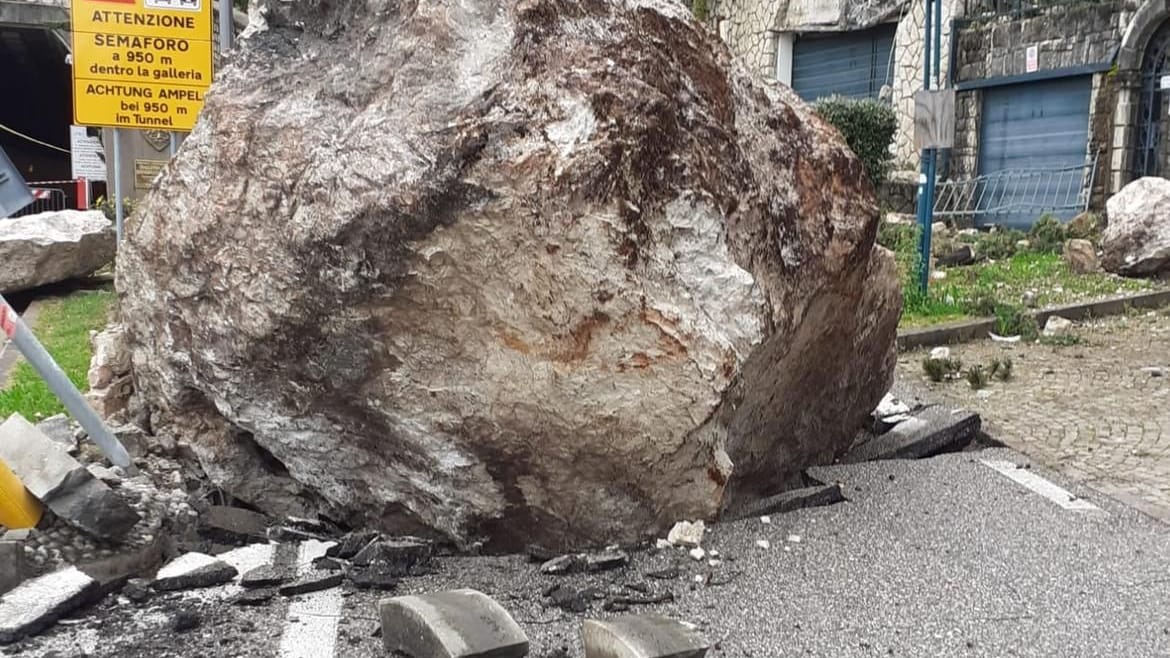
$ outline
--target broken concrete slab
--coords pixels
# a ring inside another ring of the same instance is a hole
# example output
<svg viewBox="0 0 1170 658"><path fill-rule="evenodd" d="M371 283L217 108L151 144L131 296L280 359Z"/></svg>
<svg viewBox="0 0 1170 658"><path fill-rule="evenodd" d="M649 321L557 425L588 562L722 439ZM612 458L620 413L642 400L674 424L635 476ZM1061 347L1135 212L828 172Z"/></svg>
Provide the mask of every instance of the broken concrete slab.
<svg viewBox="0 0 1170 658"><path fill-rule="evenodd" d="M793 490L763 498L741 508L728 516L730 520L785 513L801 509L828 505L846 501L839 483L832 483Z"/></svg>
<svg viewBox="0 0 1170 658"><path fill-rule="evenodd" d="M341 585L345 576L338 572L329 572L311 571L299 577L296 581L279 586L279 593L284 596L293 596L326 590Z"/></svg>
<svg viewBox="0 0 1170 658"><path fill-rule="evenodd" d="M413 537L398 537L400 538L383 539L370 543L353 557L352 561L355 566L366 566L377 564L384 567L384 571L393 575L400 576L415 574L428 563L433 553L433 545L429 540Z"/></svg>
<svg viewBox="0 0 1170 658"><path fill-rule="evenodd" d="M57 620L85 603L99 589L99 583L73 566L26 581L0 598L0 644L9 644L29 635L35 634L53 625Z"/></svg>
<svg viewBox="0 0 1170 658"><path fill-rule="evenodd" d="M494 658L520 658L527 655L529 646L528 638L512 617L500 604L481 592L469 588L421 595L390 598L379 602L383 643L388 653L401 652L416 658L468 658L490 656Z"/></svg>
<svg viewBox="0 0 1170 658"><path fill-rule="evenodd" d="M15 588L25 581L30 574L24 556L24 542L28 535L28 530L9 530L0 540L0 595L8 592Z"/></svg>
<svg viewBox="0 0 1170 658"><path fill-rule="evenodd" d="M229 599L229 603L239 606L250 607L264 605L270 602L278 593L277 589L272 588L257 589L247 590Z"/></svg>
<svg viewBox="0 0 1170 658"><path fill-rule="evenodd" d="M229 582L238 575L237 569L223 561L206 554L192 552L183 555L164 566L158 573L152 587L159 591L171 591L215 586Z"/></svg>
<svg viewBox="0 0 1170 658"><path fill-rule="evenodd" d="M867 461L887 459L917 459L962 449L977 437L981 426L981 419L978 414L963 410L952 411L940 406L933 406L922 409L912 418L896 425L889 431L853 448L841 459L841 463L857 463Z"/></svg>
<svg viewBox="0 0 1170 658"><path fill-rule="evenodd" d="M79 462L68 454L63 446L47 436L18 414L12 414L0 427L0 457L22 482L28 491L65 522L97 538L114 542L121 540L141 519L139 515L107 485L98 480Z"/></svg>
<svg viewBox="0 0 1170 658"><path fill-rule="evenodd" d="M703 658L709 649L709 642L698 633L692 625L658 615L629 615L607 620L586 620L581 629L586 658Z"/></svg>
<svg viewBox="0 0 1170 658"><path fill-rule="evenodd" d="M278 586L283 584L290 579L291 575L286 571L270 565L263 565L250 570L242 575L240 581L240 585L245 588L269 588Z"/></svg>
<svg viewBox="0 0 1170 658"><path fill-rule="evenodd" d="M200 534L215 540L240 544L267 541L267 530L270 523L269 517L253 511L237 507L225 506L211 506L200 518Z"/></svg>

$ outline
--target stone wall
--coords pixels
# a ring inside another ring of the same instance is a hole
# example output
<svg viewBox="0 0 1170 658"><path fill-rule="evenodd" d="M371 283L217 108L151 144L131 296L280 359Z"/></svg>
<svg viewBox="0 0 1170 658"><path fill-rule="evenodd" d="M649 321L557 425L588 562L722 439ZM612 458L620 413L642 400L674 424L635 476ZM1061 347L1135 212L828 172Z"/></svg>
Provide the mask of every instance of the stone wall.
<svg viewBox="0 0 1170 658"><path fill-rule="evenodd" d="M775 79L776 39L774 28L777 17L782 7L787 5L787 0L723 0L712 4L712 15L719 34L733 52L745 62L749 69L769 79Z"/></svg>
<svg viewBox="0 0 1170 658"><path fill-rule="evenodd" d="M1037 15L1024 18L1001 17L997 18L972 18L961 26L958 36L956 82L963 82L1026 74L1026 51L1031 46L1038 46L1038 71L1063 69L1110 61L1120 42L1121 32L1128 21L1126 8L1116 3L1085 2L1052 7Z"/></svg>

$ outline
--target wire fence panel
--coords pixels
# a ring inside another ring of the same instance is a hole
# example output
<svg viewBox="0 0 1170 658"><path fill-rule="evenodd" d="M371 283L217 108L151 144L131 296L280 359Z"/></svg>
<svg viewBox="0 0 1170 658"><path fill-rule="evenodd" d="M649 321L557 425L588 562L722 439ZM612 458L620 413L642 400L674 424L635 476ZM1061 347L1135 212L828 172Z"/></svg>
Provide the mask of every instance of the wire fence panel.
<svg viewBox="0 0 1170 658"><path fill-rule="evenodd" d="M67 206L66 196L63 190L51 188L43 188L29 187L34 199L33 203L9 216L15 218L45 212L64 210Z"/></svg>
<svg viewBox="0 0 1170 658"><path fill-rule="evenodd" d="M1095 175L1096 156L1088 164L1055 169L1006 170L963 180L937 182L933 216L940 219L973 218L975 225L1000 225L1018 227L1029 227L1043 214L1050 214L1062 219L1068 219L1087 209Z"/></svg>

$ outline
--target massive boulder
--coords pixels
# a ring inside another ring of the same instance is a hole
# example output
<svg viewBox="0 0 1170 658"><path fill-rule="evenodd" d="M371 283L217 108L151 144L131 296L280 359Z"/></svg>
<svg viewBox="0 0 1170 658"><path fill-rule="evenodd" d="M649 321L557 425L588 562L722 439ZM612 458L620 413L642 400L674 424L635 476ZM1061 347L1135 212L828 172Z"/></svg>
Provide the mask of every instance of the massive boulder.
<svg viewBox="0 0 1170 658"><path fill-rule="evenodd" d="M1170 270L1170 180L1154 177L1145 177L1130 183L1107 201L1106 208L1108 221L1101 235L1102 265L1108 271L1127 276L1147 276Z"/></svg>
<svg viewBox="0 0 1170 658"><path fill-rule="evenodd" d="M13 219L0 219L0 294L20 291L89 275L112 261L115 253L115 233L112 225L101 212L66 210L42 213Z"/></svg>
<svg viewBox="0 0 1170 658"><path fill-rule="evenodd" d="M270 513L322 513L340 522L439 535L466 546L482 541L500 550L526 543L604 542L645 537L684 517L711 519L754 498L801 484L802 468L839 455L891 383L900 292L892 256L874 245L878 216L871 186L839 134L784 88L756 81L677 3L655 0L346 1L267 4L209 95L196 128L132 219L117 269L137 393L149 408L153 429L189 442L206 473L229 493Z"/></svg>

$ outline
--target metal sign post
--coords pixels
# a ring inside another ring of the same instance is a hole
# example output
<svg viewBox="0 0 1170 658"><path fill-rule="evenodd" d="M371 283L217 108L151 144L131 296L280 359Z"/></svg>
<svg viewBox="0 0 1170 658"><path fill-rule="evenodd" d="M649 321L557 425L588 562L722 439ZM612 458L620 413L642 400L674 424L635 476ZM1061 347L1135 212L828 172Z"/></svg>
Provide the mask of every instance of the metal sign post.
<svg viewBox="0 0 1170 658"><path fill-rule="evenodd" d="M918 285L920 294L926 295L929 287L934 197L936 182L937 148L932 147L922 149L922 159L917 198L917 219L920 231ZM941 0L924 0L924 18L923 87L926 91L941 88L942 84L941 65Z"/></svg>
<svg viewBox="0 0 1170 658"><path fill-rule="evenodd" d="M121 164L121 133L119 129L113 128L113 139L114 143L113 152L113 166L114 170L113 179L113 184L115 200L115 215L116 241L119 246L123 238L123 231L124 215L123 200L121 186L122 175Z"/></svg>
<svg viewBox="0 0 1170 658"><path fill-rule="evenodd" d="M133 475L136 471L125 448L109 430L65 374L3 297L0 294L0 329L11 341L59 399L70 413L81 425L110 461Z"/></svg>

